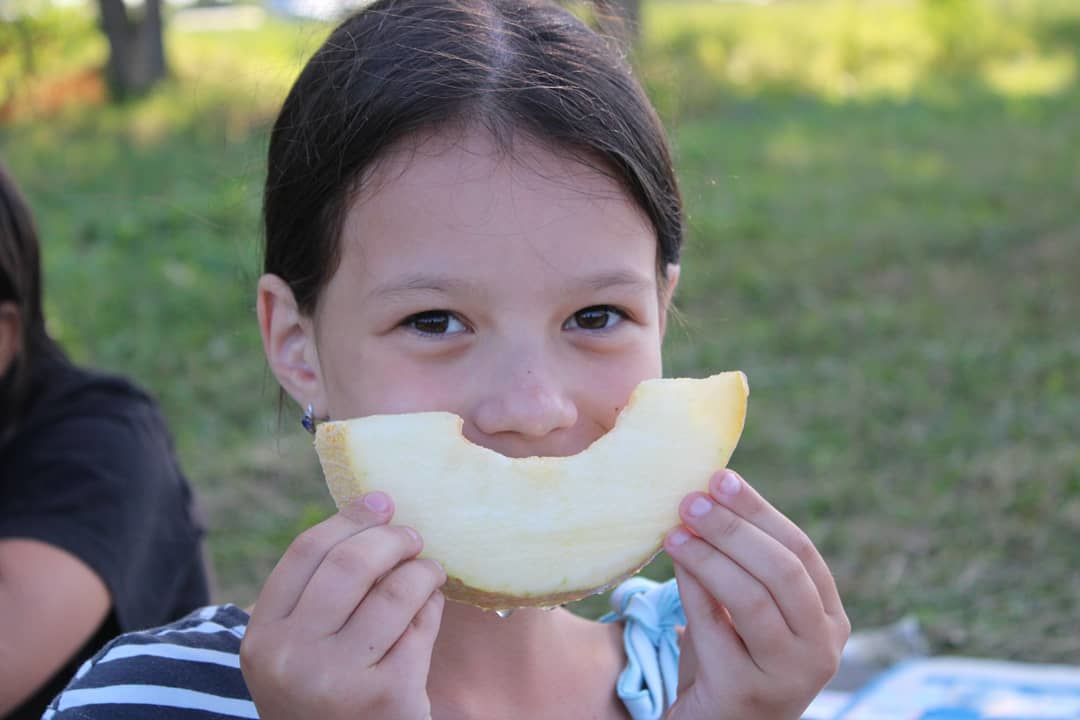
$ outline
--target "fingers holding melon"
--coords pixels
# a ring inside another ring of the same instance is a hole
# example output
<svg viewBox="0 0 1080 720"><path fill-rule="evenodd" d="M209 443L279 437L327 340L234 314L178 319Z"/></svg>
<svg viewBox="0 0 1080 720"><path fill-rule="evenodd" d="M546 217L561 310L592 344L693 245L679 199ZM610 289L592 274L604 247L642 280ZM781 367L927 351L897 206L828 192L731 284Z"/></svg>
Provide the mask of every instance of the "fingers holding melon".
<svg viewBox="0 0 1080 720"><path fill-rule="evenodd" d="M340 544L368 530L384 526L391 517L390 506L374 511L361 502L356 502L349 508L306 530L291 543L267 580L256 603L260 619L279 620L292 614L304 592L330 552ZM413 552L419 552L419 542Z"/></svg>
<svg viewBox="0 0 1080 720"><path fill-rule="evenodd" d="M290 546L266 582L250 618L240 648L240 669L261 718L383 717L390 706L398 717L430 717L430 700L426 691L432 651L441 620L443 597L438 589L446 577L434 561L414 557L422 549L419 539L402 526L388 525L393 509L387 498L369 497L366 510L363 501L305 531Z"/></svg>
<svg viewBox="0 0 1080 720"><path fill-rule="evenodd" d="M740 437L746 413L748 386L742 372L727 372L703 379L653 379L639 384L611 430L582 452L568 457L509 458L470 442L462 436L462 420L453 414L437 412L373 416L319 425L315 443L330 491L339 508L373 489L387 492L395 501L395 521L416 529L424 540L423 556L439 561L449 578L442 591L450 599L490 609L551 606L576 600L600 591L640 570L659 550L665 533L679 522L678 505L686 493L706 489L712 472L726 465Z"/></svg>

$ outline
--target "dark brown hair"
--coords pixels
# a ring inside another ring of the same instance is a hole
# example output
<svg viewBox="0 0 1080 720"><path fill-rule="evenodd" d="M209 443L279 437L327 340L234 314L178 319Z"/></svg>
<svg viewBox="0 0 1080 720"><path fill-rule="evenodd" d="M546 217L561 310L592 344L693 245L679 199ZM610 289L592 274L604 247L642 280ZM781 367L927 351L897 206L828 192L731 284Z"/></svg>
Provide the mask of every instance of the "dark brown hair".
<svg viewBox="0 0 1080 720"><path fill-rule="evenodd" d="M0 163L0 302L13 302L19 312L22 330L21 349L3 377L0 386L0 434L19 417L29 381L30 370L39 359L60 352L47 333L42 306L42 286L38 237L34 221L29 207L8 171Z"/></svg>
<svg viewBox="0 0 1080 720"><path fill-rule="evenodd" d="M341 23L304 67L286 99L271 133L264 201L265 269L288 282L302 311L313 313L321 290L337 269L343 217L367 173L387 149L419 133L453 126L486 129L507 152L514 133L586 161L617 180L656 228L658 277L663 281L667 263L677 263L683 236L682 205L664 131L655 112L613 41L596 33L564 9L542 0L379 0Z"/></svg>

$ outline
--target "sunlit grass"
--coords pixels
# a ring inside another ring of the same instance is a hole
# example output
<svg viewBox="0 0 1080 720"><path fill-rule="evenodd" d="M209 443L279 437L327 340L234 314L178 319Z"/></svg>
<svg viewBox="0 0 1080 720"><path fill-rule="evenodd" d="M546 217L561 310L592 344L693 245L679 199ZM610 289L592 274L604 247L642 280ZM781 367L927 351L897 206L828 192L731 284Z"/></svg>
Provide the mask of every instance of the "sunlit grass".
<svg viewBox="0 0 1080 720"><path fill-rule="evenodd" d="M1075 81L1074 54L1080 20L1080 3L964 0L835 0L819 2L776 2L760 6L689 1L648 4L641 71L666 115L677 118L716 108L724 99L771 92L798 93L833 101L902 101L964 91L983 91L1008 97L1061 93ZM1054 27L1068 30L1063 36L1054 36Z"/></svg>
<svg viewBox="0 0 1080 720"><path fill-rule="evenodd" d="M1060 49L1048 54L1027 53L1000 60L986 62L981 71L988 87L1000 94L1013 97L1051 96L1059 94L1076 84L1077 76L1077 63L1075 54L1066 50Z"/></svg>

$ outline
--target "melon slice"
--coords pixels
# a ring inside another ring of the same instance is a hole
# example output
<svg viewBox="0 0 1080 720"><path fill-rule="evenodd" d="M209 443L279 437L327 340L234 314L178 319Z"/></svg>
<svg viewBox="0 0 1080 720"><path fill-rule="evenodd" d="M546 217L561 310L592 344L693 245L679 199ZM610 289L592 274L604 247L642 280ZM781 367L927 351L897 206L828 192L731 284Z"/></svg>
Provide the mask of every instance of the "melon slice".
<svg viewBox="0 0 1080 720"><path fill-rule="evenodd" d="M389 492L396 506L393 522L415 528L425 541L422 555L440 561L449 578L442 591L450 599L493 610L555 606L600 592L640 570L658 553L665 533L679 523L677 505L688 492L706 489L711 473L725 467L741 435L749 390L743 372L727 372L703 379L651 379L638 385L610 431L576 456L509 458L465 440L460 417L445 412L381 415L319 424L315 444L331 495L340 508L372 489Z"/></svg>

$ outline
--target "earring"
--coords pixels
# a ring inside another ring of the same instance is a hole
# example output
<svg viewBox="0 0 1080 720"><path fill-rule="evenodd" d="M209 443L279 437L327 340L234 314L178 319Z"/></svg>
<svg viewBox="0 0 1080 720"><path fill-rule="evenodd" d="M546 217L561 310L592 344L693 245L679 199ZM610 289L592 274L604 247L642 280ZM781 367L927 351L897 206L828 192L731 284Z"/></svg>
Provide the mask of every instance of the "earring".
<svg viewBox="0 0 1080 720"><path fill-rule="evenodd" d="M309 403L301 419L301 423L305 430L312 434L316 432L314 412L312 404Z"/></svg>

